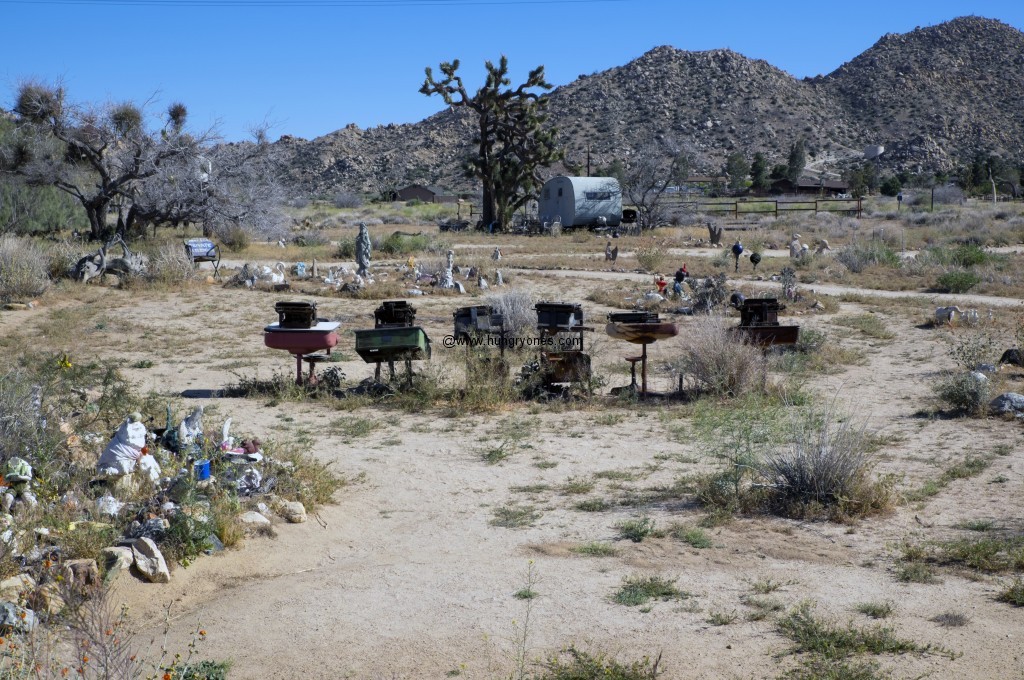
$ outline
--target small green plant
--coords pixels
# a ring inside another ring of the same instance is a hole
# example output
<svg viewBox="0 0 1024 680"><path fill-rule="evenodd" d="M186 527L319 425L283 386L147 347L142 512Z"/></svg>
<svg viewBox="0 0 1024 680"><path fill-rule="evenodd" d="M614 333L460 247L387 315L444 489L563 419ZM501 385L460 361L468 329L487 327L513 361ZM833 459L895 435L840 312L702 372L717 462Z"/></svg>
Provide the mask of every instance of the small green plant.
<svg viewBox="0 0 1024 680"><path fill-rule="evenodd" d="M528 588L523 588L515 592L513 595L516 599L521 599L526 600L535 598L539 596L539 593L531 588L527 587Z"/></svg>
<svg viewBox="0 0 1024 680"><path fill-rule="evenodd" d="M381 422L372 418L350 417L343 417L332 421L329 425L329 430L331 434L340 435L349 439L363 437L373 432L382 426Z"/></svg>
<svg viewBox="0 0 1024 680"><path fill-rule="evenodd" d="M882 619L887 618L892 615L894 608L892 604L888 602L867 602L856 605L855 610L860 613L874 619Z"/></svg>
<svg viewBox="0 0 1024 680"><path fill-rule="evenodd" d="M497 526L507 528L519 528L532 525L542 515L531 505L522 505L508 504L494 510L494 516L490 522L493 526Z"/></svg>
<svg viewBox="0 0 1024 680"><path fill-rule="evenodd" d="M892 654L937 652L953 656L952 652L897 637L893 628L878 626L862 628L849 624L843 626L815 615L812 603L804 601L794 608L777 623L779 632L793 641L796 646L792 651L809 653L836 660L858 653L868 652L874 654L888 653Z"/></svg>
<svg viewBox="0 0 1024 680"><path fill-rule="evenodd" d="M607 510L610 506L608 502L601 498L591 498L578 502L573 506L578 510L586 512L599 512Z"/></svg>
<svg viewBox="0 0 1024 680"><path fill-rule="evenodd" d="M706 622L714 626L723 626L733 624L738 618L738 613L734 610L730 612L717 611L711 612Z"/></svg>
<svg viewBox="0 0 1024 680"><path fill-rule="evenodd" d="M996 523L992 520L976 519L978 520L971 520L959 523L956 528L972 531L981 532L987 532L996 529Z"/></svg>
<svg viewBox="0 0 1024 680"><path fill-rule="evenodd" d="M704 549L713 547L713 542L704 530L698 527L676 524L671 527L669 532L671 536L688 544L692 547L699 549Z"/></svg>
<svg viewBox="0 0 1024 680"><path fill-rule="evenodd" d="M610 544L599 542L591 542L570 548L570 552L581 555L593 557L609 557L616 556L619 552L617 548Z"/></svg>
<svg viewBox="0 0 1024 680"><path fill-rule="evenodd" d="M1024 580L1018 577L1015 581L998 595L997 600L1004 602L1020 607L1024 607Z"/></svg>
<svg viewBox="0 0 1024 680"><path fill-rule="evenodd" d="M790 585L796 584L796 581L791 580L783 582L777 581L770 578L764 578L750 583L751 588L756 594L765 595L778 591Z"/></svg>
<svg viewBox="0 0 1024 680"><path fill-rule="evenodd" d="M676 588L674 579L669 580L658 576L625 577L623 584L612 598L616 603L628 606L642 606L654 599L667 600L688 598L688 594Z"/></svg>
<svg viewBox="0 0 1024 680"><path fill-rule="evenodd" d="M935 570L927 564L916 562L911 562L900 566L897 573L897 577L899 581L907 583L913 583L932 584L938 581L935 574Z"/></svg>
<svg viewBox="0 0 1024 680"><path fill-rule="evenodd" d="M750 607L751 611L746 616L747 621L759 621L764 619L773 614L783 610L784 606L781 602L773 598L759 598L746 595L741 598L741 602L746 606Z"/></svg>
<svg viewBox="0 0 1024 680"><path fill-rule="evenodd" d="M494 465L505 460L511 456L513 452L513 446L515 445L508 440L504 440L498 446L486 448L480 453L481 459L489 465Z"/></svg>
<svg viewBox="0 0 1024 680"><path fill-rule="evenodd" d="M655 534L655 521L649 517L641 517L641 518L619 522L616 526L621 537L638 543L643 541L646 538Z"/></svg>
<svg viewBox="0 0 1024 680"><path fill-rule="evenodd" d="M543 664L540 672L532 676L529 680L656 680L661 674L659 667L661 657L660 653L652 662L648 657L629 663L622 663L601 653L594 654L579 650L573 646L557 654L549 657Z"/></svg>
<svg viewBox="0 0 1024 680"><path fill-rule="evenodd" d="M594 486L593 482L589 480L576 477L571 477L560 487L561 493L569 495L586 494L593 490Z"/></svg>

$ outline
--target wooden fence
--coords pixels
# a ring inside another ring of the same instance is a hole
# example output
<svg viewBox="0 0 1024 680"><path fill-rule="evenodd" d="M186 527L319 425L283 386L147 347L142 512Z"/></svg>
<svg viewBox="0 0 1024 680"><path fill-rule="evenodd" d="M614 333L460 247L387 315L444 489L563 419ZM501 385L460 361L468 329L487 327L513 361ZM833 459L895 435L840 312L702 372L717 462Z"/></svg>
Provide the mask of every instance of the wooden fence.
<svg viewBox="0 0 1024 680"><path fill-rule="evenodd" d="M771 199L740 201L684 201L669 205L691 209L695 212L710 214L730 214L735 218L745 215L771 215L777 218L780 213L795 212L826 212L850 214L860 217L863 211L862 198L854 199L820 199L783 201Z"/></svg>

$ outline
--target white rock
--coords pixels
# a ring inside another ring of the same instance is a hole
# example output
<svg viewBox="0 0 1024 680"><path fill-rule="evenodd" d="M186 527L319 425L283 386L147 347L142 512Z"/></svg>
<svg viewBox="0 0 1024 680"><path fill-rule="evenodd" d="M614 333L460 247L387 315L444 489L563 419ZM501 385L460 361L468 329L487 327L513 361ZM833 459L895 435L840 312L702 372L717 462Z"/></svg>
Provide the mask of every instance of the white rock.
<svg viewBox="0 0 1024 680"><path fill-rule="evenodd" d="M295 501L281 501L276 505L276 509L279 515L290 523L301 523L306 521L307 517L306 511L302 503Z"/></svg>
<svg viewBox="0 0 1024 680"><path fill-rule="evenodd" d="M160 583L168 583L171 577L164 558L154 541L144 536L136 540L132 545L135 566L149 582Z"/></svg>
<svg viewBox="0 0 1024 680"><path fill-rule="evenodd" d="M258 512L252 511L248 511L239 516L239 521L246 525L257 527L260 526L268 526L271 524L270 520Z"/></svg>
<svg viewBox="0 0 1024 680"><path fill-rule="evenodd" d="M106 547L101 552L101 556L107 567L107 571L129 569L134 562L134 555L133 550L129 547Z"/></svg>

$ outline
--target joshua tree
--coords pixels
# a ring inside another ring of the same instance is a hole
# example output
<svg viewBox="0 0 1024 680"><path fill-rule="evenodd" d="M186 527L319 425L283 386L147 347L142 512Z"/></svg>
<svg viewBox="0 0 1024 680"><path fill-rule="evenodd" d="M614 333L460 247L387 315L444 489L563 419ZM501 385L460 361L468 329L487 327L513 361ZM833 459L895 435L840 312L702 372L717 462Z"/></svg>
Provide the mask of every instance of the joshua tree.
<svg viewBox="0 0 1024 680"><path fill-rule="evenodd" d="M547 99L533 90L548 90L552 87L544 79L544 67L540 66L530 72L526 82L514 89L510 87L507 58L502 56L498 65L486 61L487 81L473 96L469 94L457 72L460 65L458 60L443 63L439 66L443 78L436 80L430 66L425 69L426 78L419 91L426 96L439 95L448 106L468 108L476 117L477 129L473 142L477 148L466 164L466 175L482 182L482 224L489 225L496 223L502 228L510 223L514 213L532 197L543 183L539 170L562 158L562 152L555 147L555 132L553 128L545 128Z"/></svg>

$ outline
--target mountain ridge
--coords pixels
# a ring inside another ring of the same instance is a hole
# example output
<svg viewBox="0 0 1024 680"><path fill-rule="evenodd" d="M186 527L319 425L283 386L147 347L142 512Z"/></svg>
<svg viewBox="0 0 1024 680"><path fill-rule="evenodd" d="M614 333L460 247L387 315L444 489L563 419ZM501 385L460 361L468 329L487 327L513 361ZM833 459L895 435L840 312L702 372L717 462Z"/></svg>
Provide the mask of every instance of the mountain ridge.
<svg viewBox="0 0 1024 680"><path fill-rule="evenodd" d="M825 75L799 79L761 59L752 59L726 48L687 52L668 45L655 47L628 63L581 77L548 93L550 118L573 166L583 165L589 150L592 166L602 166L660 144L684 149L693 157L695 169L718 171L729 153L740 151L750 158L760 150L774 163L784 163L791 143L804 139L812 169L833 174L862 158L862 148L873 143L887 147L880 163L890 170L949 171L979 152L996 153L1018 160L1024 157L1024 93L1024 33L1000 21L971 15L902 33L887 33L862 53ZM350 125L309 141L285 135L275 145L280 154L282 179L297 192L323 195L338 191L371 191L385 182L432 184L460 192L474 187L460 169L474 131L467 111L446 109L417 123L384 125L364 130ZM552 168L552 174L568 170L565 164Z"/></svg>

